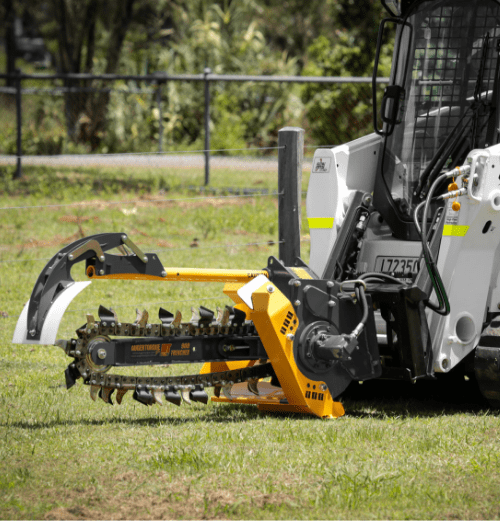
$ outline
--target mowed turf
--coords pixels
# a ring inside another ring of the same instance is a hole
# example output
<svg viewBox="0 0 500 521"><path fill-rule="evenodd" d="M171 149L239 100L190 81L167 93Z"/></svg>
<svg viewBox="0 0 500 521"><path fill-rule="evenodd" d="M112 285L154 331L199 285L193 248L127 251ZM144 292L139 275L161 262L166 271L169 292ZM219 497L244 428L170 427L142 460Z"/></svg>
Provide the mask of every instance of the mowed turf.
<svg viewBox="0 0 500 521"><path fill-rule="evenodd" d="M260 413L253 407L219 404L145 407L126 395L121 406L91 401L87 387L79 383L67 392L63 372L69 360L60 348L52 346L12 345L11 340L16 321L46 260L68 243L87 234L125 231L145 251L157 251L164 266L264 268L270 255L278 255L277 197L273 196L210 198L186 189L199 174L182 172L25 169L25 180L15 185L4 176L0 207L69 204L47 208L0 209L0 519L159 519L322 519L329 518L494 519L500 517L500 425L497 411L489 410L476 393L473 382L451 381L410 385L388 382L358 384L342 398L347 413L343 418L327 421L305 416ZM86 312L96 315L99 304L115 308L122 322L135 320L135 308L147 309L155 321L159 305L173 311L180 309L188 321L191 306L203 305L212 309L229 303L219 284L96 281L73 301L60 326L59 337L69 339L84 322ZM212 177L215 187L276 188L276 176L270 173L221 171ZM123 373L144 375L187 374L198 372L199 364L127 370ZM303 258L308 260L307 226L303 207ZM83 264L73 269L75 279L84 280Z"/></svg>

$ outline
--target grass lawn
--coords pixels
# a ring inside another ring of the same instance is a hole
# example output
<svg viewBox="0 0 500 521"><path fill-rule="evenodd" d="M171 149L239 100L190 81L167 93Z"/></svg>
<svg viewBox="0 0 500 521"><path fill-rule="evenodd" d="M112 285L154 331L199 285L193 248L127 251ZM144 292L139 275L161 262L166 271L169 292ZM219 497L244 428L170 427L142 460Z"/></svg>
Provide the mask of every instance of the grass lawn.
<svg viewBox="0 0 500 521"><path fill-rule="evenodd" d="M127 232L143 251L157 251L164 266L262 268L270 255L278 255L277 197L271 196L216 198L193 193L186 189L195 173L150 171L25 168L25 178L17 184L9 181L11 170L1 173L0 207L38 206L34 208L0 210L0 478L0 519L194 519L323 519L327 518L496 519L500 517L500 424L498 412L489 410L471 390L465 397L449 385L419 383L415 385L375 382L357 386L342 399L347 415L339 419L325 421L307 416L264 414L252 407L219 404L145 407L126 395L121 406L90 401L88 388L80 383L67 392L63 373L69 359L55 346L12 345L11 340L17 319L46 260L65 245L82 236L102 232ZM71 338L89 312L97 315L98 304L115 308L122 321L134 321L136 307L148 309L153 320L160 305L189 319L191 306L203 305L212 309L228 303L220 284L96 281L73 301L60 326L60 338ZM250 172L220 172L213 177L215 187L231 186L276 188L276 177L268 173ZM179 374L197 372L199 365L130 369L129 374ZM84 281L83 269L76 267L73 276ZM303 207L303 235L306 240L308 231ZM308 242L303 242L303 258L308 260Z"/></svg>

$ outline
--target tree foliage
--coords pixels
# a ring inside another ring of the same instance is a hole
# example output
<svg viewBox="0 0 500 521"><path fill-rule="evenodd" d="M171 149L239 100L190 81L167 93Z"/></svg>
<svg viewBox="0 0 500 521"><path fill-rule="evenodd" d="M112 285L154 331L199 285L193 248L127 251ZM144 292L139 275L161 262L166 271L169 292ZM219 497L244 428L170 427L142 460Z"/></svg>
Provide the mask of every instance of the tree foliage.
<svg viewBox="0 0 500 521"><path fill-rule="evenodd" d="M340 0L334 4L337 27L333 36L319 35L307 49L309 61L303 71L303 75L324 76L353 76L371 78L375 56L378 26L373 20L380 20L383 16L381 4L376 0L366 0L362 2L351 0ZM334 85L316 84L306 85L302 92L302 99L306 106L308 117L308 130L318 144L327 145L340 144L373 132L373 120L371 84L355 84L347 83ZM392 52L392 47L389 41L382 48L378 72L379 76L389 76Z"/></svg>
<svg viewBox="0 0 500 521"><path fill-rule="evenodd" d="M30 9L60 72L141 74L162 71L170 73L201 73L206 67L219 74L347 76L370 76L376 43L378 24L383 15L380 0L205 0L30 0ZM210 86L212 143L213 148L243 148L248 145L268 146L276 144L278 129L286 125L303 125L315 144L333 144L366 133L371 123L370 86L342 86L308 85L301 87L292 84L212 82ZM67 80L64 86L80 90L66 92L64 112L68 137L75 143L85 143L95 150L109 151L148 150L156 146L161 116L167 144L179 147L201 147L203 138L203 83L169 82L162 86L162 115L153 97L140 96L132 91L139 86L133 82L106 83L97 81ZM28 9L21 0L0 0L0 19L4 19L4 37L13 13ZM385 51L380 74L387 74L391 56ZM300 120L305 104L308 118Z"/></svg>

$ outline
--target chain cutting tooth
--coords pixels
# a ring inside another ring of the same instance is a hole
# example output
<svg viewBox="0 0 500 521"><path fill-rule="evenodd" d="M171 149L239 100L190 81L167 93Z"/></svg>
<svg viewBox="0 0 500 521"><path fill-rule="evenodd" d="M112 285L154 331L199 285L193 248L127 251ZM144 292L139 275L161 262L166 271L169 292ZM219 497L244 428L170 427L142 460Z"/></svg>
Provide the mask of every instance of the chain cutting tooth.
<svg viewBox="0 0 500 521"><path fill-rule="evenodd" d="M179 327L181 324L182 319L182 315L180 311L177 311L175 315L175 317L171 324L171 327L174 328L179 328Z"/></svg>
<svg viewBox="0 0 500 521"><path fill-rule="evenodd" d="M183 389L181 392L181 396L183 401L189 405L193 404L192 403L190 399L190 390L188 389Z"/></svg>
<svg viewBox="0 0 500 521"><path fill-rule="evenodd" d="M90 388L90 396L93 401L96 401L96 399L100 390L100 386L95 385L91 385Z"/></svg>
<svg viewBox="0 0 500 521"><path fill-rule="evenodd" d="M257 396L259 396L258 383L258 379L251 379L247 381L247 387L250 392Z"/></svg>
<svg viewBox="0 0 500 521"><path fill-rule="evenodd" d="M86 315L87 323L87 328L93 329L92 328L94 327L95 323L95 319L93 315L92 314L88 314Z"/></svg>
<svg viewBox="0 0 500 521"><path fill-rule="evenodd" d="M202 389L204 388L198 388L190 392L190 397L192 401L207 404L208 402L208 394Z"/></svg>
<svg viewBox="0 0 500 521"><path fill-rule="evenodd" d="M142 311L142 312L138 309L136 309L136 319L134 323L134 324L139 326L141 327L145 327L148 322L149 317L149 313L145 310Z"/></svg>
<svg viewBox="0 0 500 521"><path fill-rule="evenodd" d="M152 393L155 401L155 403L159 404L161 407L163 404L162 398L163 396L163 391L162 393L161 389L154 389Z"/></svg>
<svg viewBox="0 0 500 521"><path fill-rule="evenodd" d="M231 308L228 306L226 306L223 313L222 317L220 321L220 325L224 327L228 325L230 321L231 315Z"/></svg>
<svg viewBox="0 0 500 521"><path fill-rule="evenodd" d="M156 402L152 393L145 389L138 389L136 388L133 395L133 399L147 406L154 405L152 404Z"/></svg>
<svg viewBox="0 0 500 521"><path fill-rule="evenodd" d="M198 311L199 317L199 324L200 326L204 325L208 325L213 322L214 316L214 312L211 310L201 305Z"/></svg>
<svg viewBox="0 0 500 521"><path fill-rule="evenodd" d="M230 318L232 327L233 326L241 326L244 324L246 317L246 313L243 311L237 308L233 307L231 309Z"/></svg>
<svg viewBox="0 0 500 521"><path fill-rule="evenodd" d="M217 317L216 320L216 324L219 324L220 326L223 316L223 311L218 305L216 308Z"/></svg>
<svg viewBox="0 0 500 521"><path fill-rule="evenodd" d="M129 390L125 389L122 388L117 390L116 398L116 402L121 405L123 397L127 392Z"/></svg>
<svg viewBox="0 0 500 521"><path fill-rule="evenodd" d="M228 400L232 400L231 390L234 383L230 382L229 383L225 385L222 387L222 391L224 395Z"/></svg>
<svg viewBox="0 0 500 521"><path fill-rule="evenodd" d="M178 393L170 389L165 391L165 397L167 401L175 405L180 406L181 402L181 397Z"/></svg>
<svg viewBox="0 0 500 521"><path fill-rule="evenodd" d="M101 322L108 322L110 323L116 320L116 315L114 311L110 309L105 308L104 306L100 305L98 311L99 318Z"/></svg>
<svg viewBox="0 0 500 521"><path fill-rule="evenodd" d="M170 326L170 325L174 319L174 315L170 312L161 307L160 306L158 315L160 320L161 321L163 326Z"/></svg>
<svg viewBox="0 0 500 521"><path fill-rule="evenodd" d="M99 392L99 397L106 403L113 405L113 403L111 399L111 395L113 394L114 390L114 388L106 387L101 387L101 388Z"/></svg>
<svg viewBox="0 0 500 521"><path fill-rule="evenodd" d="M191 307L192 316L190 322L197 325L199 323L200 319L200 315L198 311L195 307Z"/></svg>

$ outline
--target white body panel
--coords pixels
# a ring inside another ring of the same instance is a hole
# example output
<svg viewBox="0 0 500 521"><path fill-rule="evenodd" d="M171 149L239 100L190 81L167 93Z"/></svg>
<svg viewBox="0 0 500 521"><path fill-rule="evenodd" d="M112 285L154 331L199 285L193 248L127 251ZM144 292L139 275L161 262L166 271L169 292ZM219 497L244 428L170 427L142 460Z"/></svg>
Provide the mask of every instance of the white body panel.
<svg viewBox="0 0 500 521"><path fill-rule="evenodd" d="M471 172L467 195L458 198L461 205L459 212L454 212L451 208L451 201L448 201L445 225L438 258L438 268L448 295L451 312L446 318L429 311L430 329L434 354L434 371L446 373L477 346L488 307L493 311L498 311L499 295L498 283L500 258L500 144L487 149L473 151L468 155L471 161ZM472 179L478 174L476 187ZM461 178L457 178L457 184L461 187Z"/></svg>
<svg viewBox="0 0 500 521"><path fill-rule="evenodd" d="M321 277L336 239L337 231L341 224L347 208L349 196L352 190L360 190L371 193L374 186L380 146L382 138L374 133L351 142L329 149L317 149L314 155L311 174L308 187L306 206L307 216L309 220L311 244L309 266L317 275Z"/></svg>
<svg viewBox="0 0 500 521"><path fill-rule="evenodd" d="M42 329L40 340L33 340L29 338L27 326L27 319L29 300L26 304L18 320L13 337L12 342L16 344L36 344L51 345L55 343L58 330L63 315L71 301L84 289L92 282L86 281L84 282L76 282L67 287L63 292L59 294L57 298L49 310Z"/></svg>

